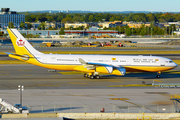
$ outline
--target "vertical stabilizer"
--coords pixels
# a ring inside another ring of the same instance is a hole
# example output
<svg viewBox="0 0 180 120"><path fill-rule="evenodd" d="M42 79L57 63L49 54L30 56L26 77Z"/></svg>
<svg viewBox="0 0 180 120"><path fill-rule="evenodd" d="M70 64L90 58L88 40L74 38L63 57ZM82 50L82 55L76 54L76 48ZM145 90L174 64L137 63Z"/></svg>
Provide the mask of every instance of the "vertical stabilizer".
<svg viewBox="0 0 180 120"><path fill-rule="evenodd" d="M35 49L25 38L21 35L17 29L7 29L8 32L11 39L13 45L16 52L16 54L23 55L31 55L40 54L44 54L40 52Z"/></svg>

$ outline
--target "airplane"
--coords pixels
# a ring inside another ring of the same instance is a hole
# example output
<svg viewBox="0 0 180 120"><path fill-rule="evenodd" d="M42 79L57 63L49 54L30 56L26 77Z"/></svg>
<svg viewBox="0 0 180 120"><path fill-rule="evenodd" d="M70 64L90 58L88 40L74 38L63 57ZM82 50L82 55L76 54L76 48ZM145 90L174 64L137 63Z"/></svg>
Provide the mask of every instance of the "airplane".
<svg viewBox="0 0 180 120"><path fill-rule="evenodd" d="M10 29L8 28L7 30L11 39L13 45L16 53L6 53L10 56L9 57L17 59L34 65L46 68L55 70L72 71L80 71L85 73L84 77L92 79L100 79L99 73L105 73L113 75L117 75L122 76L126 74L126 72L157 72L156 78L160 78L161 71L164 71L172 69L178 66L177 65L176 63L175 63L170 59L163 57L153 56L131 55L83 55L61 54L45 54L38 51L21 35L17 29Z"/></svg>

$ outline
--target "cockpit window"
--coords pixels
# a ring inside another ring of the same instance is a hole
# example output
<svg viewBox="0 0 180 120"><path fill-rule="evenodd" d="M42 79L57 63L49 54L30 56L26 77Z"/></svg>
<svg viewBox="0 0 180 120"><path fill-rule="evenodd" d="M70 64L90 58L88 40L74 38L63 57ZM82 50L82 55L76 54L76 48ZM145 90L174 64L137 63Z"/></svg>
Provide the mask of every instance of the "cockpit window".
<svg viewBox="0 0 180 120"><path fill-rule="evenodd" d="M173 61L169 61L169 63L173 63Z"/></svg>

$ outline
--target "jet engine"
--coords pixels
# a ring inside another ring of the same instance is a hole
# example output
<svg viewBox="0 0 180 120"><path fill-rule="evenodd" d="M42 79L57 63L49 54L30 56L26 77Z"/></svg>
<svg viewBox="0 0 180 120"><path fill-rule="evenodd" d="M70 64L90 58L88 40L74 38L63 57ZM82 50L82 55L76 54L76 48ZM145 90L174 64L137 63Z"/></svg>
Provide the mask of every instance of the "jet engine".
<svg viewBox="0 0 180 120"><path fill-rule="evenodd" d="M119 67L107 66L98 66L100 67L96 67L96 72L105 73L109 74L118 75L120 76L125 75L126 71L127 70L123 67Z"/></svg>

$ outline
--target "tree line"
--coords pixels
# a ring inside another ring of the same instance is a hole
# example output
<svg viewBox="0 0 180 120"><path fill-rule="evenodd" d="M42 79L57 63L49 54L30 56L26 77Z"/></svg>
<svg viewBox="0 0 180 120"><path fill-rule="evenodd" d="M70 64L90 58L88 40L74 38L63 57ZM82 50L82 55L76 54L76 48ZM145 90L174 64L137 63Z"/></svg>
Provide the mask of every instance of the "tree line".
<svg viewBox="0 0 180 120"><path fill-rule="evenodd" d="M178 13L131 13L125 14L101 13L37 13L32 13L26 12L24 13L19 13L21 14L25 14L25 21L31 23L27 23L27 29L29 29L32 27L31 22L35 22L40 21L41 23L38 28L40 30L44 30L45 28L45 21L52 22L60 22L64 23L69 22L94 22L113 21L125 21L144 22L151 22L151 26L149 27L143 25L142 24L140 28L131 28L128 26L121 26L123 27L118 26L109 28L104 28L104 30L116 30L121 34L126 34L127 36L134 35L143 35L141 36L148 35L171 35L173 31L177 30L175 25L171 25L168 27L161 27L155 26L154 22L173 22L180 21L180 14ZM85 26L81 26L78 28L69 28L67 29L76 30L81 30L88 29L83 27ZM64 29L65 31L65 28L61 28L59 34L65 34ZM21 22L20 27L22 28L26 28L25 23ZM9 23L9 28L13 28L14 27L12 22ZM54 28L49 28L47 29L51 30ZM2 35L0 32L0 36Z"/></svg>
<svg viewBox="0 0 180 120"><path fill-rule="evenodd" d="M25 21L28 22L38 22L36 21L45 22L45 21L52 22L64 22L62 23L69 22L95 22L112 21L125 21L144 22L171 22L180 21L180 13L126 13L122 14L118 13L114 14L116 13L42 13L36 12L38 13L32 13L26 12L20 14L25 14Z"/></svg>

